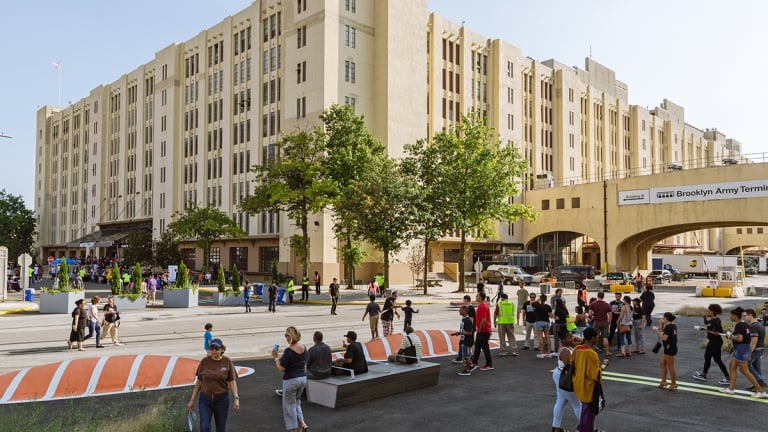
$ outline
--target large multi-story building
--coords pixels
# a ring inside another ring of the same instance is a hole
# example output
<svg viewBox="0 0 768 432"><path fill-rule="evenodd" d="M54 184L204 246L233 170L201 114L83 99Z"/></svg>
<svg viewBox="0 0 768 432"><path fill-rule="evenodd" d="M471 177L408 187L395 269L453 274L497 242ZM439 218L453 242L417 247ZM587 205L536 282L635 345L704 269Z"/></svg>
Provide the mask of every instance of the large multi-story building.
<svg viewBox="0 0 768 432"><path fill-rule="evenodd" d="M402 155L404 145L445 129L470 110L481 112L507 144L517 146L529 163L528 190L717 164L724 158L740 158L739 144L715 130L702 130L685 123L683 108L667 100L651 110L628 103L628 85L616 79L614 71L588 58L584 69L568 67L554 60L540 61L524 56L520 49L506 42L488 38L427 11L425 0L359 0L293 1L261 0L184 42L172 44L158 51L153 59L111 83L95 87L89 95L64 108L46 106L37 111L35 208L40 256L118 255L120 242L130 230L146 229L157 239L176 215L190 206L213 205L230 215L249 236L246 240L218 242L211 250L211 264L237 265L249 272L267 272L275 259L284 273L298 271L287 243L295 229L283 215L267 212L250 216L239 211L238 204L254 186L250 166L273 159L280 133L314 126L323 110L335 103L352 105L393 158ZM330 217L321 213L312 218L310 263L322 273L340 273ZM497 239L473 242L476 252L501 252L528 248L532 240L525 237L525 224L500 222ZM435 264L459 259L457 239L448 235L432 250ZM193 269L203 266L201 250L185 245L182 256ZM670 241L689 244L693 234L681 234ZM696 234L696 239L707 244L708 231ZM410 280L410 276L393 273L393 281ZM379 270L371 262L362 273ZM524 195L513 200L524 203Z"/></svg>

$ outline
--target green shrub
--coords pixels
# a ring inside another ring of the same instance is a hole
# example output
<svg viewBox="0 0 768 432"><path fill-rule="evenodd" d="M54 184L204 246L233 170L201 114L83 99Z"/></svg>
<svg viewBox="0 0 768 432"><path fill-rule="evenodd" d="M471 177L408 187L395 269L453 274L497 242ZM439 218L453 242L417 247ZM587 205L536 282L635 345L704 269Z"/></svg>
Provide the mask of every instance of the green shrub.
<svg viewBox="0 0 768 432"><path fill-rule="evenodd" d="M110 283L110 288L112 295L116 295L120 294L121 288L121 275L119 267L116 262L112 269Z"/></svg>
<svg viewBox="0 0 768 432"><path fill-rule="evenodd" d="M232 288L235 293L239 292L240 290L241 283L240 278L239 271L236 265L233 265L232 272Z"/></svg>
<svg viewBox="0 0 768 432"><path fill-rule="evenodd" d="M66 262L66 258L61 258L61 262L59 270L57 277L58 285L58 289L62 292L69 292L71 289L69 275L69 271L68 266Z"/></svg>
<svg viewBox="0 0 768 432"><path fill-rule="evenodd" d="M179 265L176 280L176 287L183 289L188 288L190 284L188 274L187 268L184 262L182 260Z"/></svg>
<svg viewBox="0 0 768 432"><path fill-rule="evenodd" d="M223 293L226 291L226 281L223 266L219 265L218 267L217 278L217 284L218 292Z"/></svg>
<svg viewBox="0 0 768 432"><path fill-rule="evenodd" d="M136 263L134 269L134 271L132 276L133 288L132 294L142 294L141 290L142 276L142 272L141 267L139 263Z"/></svg>

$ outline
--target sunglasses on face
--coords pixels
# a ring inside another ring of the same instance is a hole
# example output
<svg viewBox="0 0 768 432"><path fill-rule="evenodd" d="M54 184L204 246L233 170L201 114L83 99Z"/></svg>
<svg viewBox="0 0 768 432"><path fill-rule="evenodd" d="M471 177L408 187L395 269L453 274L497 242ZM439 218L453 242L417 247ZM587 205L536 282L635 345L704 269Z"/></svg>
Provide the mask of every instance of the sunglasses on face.
<svg viewBox="0 0 768 432"><path fill-rule="evenodd" d="M222 347L216 346L211 346L210 345L209 350L216 351L218 351L222 349Z"/></svg>

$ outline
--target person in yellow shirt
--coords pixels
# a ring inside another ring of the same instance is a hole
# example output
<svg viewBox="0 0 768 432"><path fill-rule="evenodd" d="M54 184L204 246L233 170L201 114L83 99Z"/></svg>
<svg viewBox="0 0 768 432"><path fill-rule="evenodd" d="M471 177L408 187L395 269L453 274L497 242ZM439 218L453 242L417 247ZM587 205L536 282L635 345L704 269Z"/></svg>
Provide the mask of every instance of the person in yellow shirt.
<svg viewBox="0 0 768 432"><path fill-rule="evenodd" d="M597 414L592 407L593 398L595 397L595 386L601 382L601 372L608 364L607 360L601 364L599 357L594 348L597 342L597 331L591 327L584 330L584 343L576 348L573 353L571 361L574 367L573 382L574 393L582 404L580 419L577 430L582 431L594 431L594 421Z"/></svg>

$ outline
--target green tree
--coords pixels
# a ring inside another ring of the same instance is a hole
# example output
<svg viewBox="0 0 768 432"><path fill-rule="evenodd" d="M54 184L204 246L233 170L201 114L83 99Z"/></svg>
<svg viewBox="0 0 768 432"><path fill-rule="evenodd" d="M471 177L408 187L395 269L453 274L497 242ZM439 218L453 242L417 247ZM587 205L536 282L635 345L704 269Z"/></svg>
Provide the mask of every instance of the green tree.
<svg viewBox="0 0 768 432"><path fill-rule="evenodd" d="M218 292L222 293L226 291L226 280L224 271L223 266L219 265L218 267L217 276L217 286Z"/></svg>
<svg viewBox="0 0 768 432"><path fill-rule="evenodd" d="M342 243L340 254L344 264L345 274L348 280L348 289L352 289L355 277L355 267L359 262L353 262L354 258L362 258L358 252L359 246L354 245L356 239L357 210L354 186L356 182L362 179L374 161L386 156L385 147L368 131L363 117L356 115L353 108L347 105L333 105L322 114L323 134L327 154L325 162L327 177L335 182L338 191L331 208L333 214L335 235Z"/></svg>
<svg viewBox="0 0 768 432"><path fill-rule="evenodd" d="M133 289L132 294L141 294L142 272L140 264L136 262L134 269L131 279L133 283Z"/></svg>
<svg viewBox="0 0 768 432"><path fill-rule="evenodd" d="M347 285L347 289L351 290L355 289L354 284L354 268L360 264L369 255L362 246L360 241L352 240L350 244L345 243L341 244L338 252L345 266L348 266L352 269L350 275L350 280Z"/></svg>
<svg viewBox="0 0 768 432"><path fill-rule="evenodd" d="M152 243L151 232L147 230L137 230L131 232L126 238L126 243L127 247L123 249L124 253L124 262L128 264L139 263L143 262L149 264L152 260Z"/></svg>
<svg viewBox="0 0 768 432"><path fill-rule="evenodd" d="M239 271L237 265L233 265L232 272L232 287L234 292L239 292L240 290L241 283Z"/></svg>
<svg viewBox="0 0 768 432"><path fill-rule="evenodd" d="M189 208L174 221L167 226L176 240L180 240L187 239L195 241L195 245L203 249L203 268L209 268L210 247L214 241L226 238L239 239L246 235L231 218L221 211L211 205L204 207L193 207Z"/></svg>
<svg viewBox="0 0 768 432"><path fill-rule="evenodd" d="M17 257L25 253L35 256L33 249L34 237L36 230L36 224L33 211L26 208L23 200L21 196L16 196L8 193L4 189L0 191L0 245L7 247L9 262L15 262Z"/></svg>
<svg viewBox="0 0 768 432"><path fill-rule="evenodd" d="M308 219L310 215L321 211L336 193L335 184L324 176L324 158L325 152L322 136L304 131L297 131L284 136L278 143L277 158L271 163L251 167L256 175L256 186L252 194L244 199L239 206L242 210L251 214L257 214L263 211L284 211L300 231L300 238L292 241L297 257L301 260L303 273L307 274L309 266L309 250Z"/></svg>
<svg viewBox="0 0 768 432"><path fill-rule="evenodd" d="M371 162L363 178L353 183L351 190L357 198L356 213L356 222L353 233L366 240L383 253L385 286L390 279L390 255L399 252L407 242L414 238L415 233L412 229L414 218L411 205L418 193L416 183L413 178L403 173L396 162L388 158L380 158Z"/></svg>
<svg viewBox="0 0 768 432"><path fill-rule="evenodd" d="M501 145L496 134L477 113L469 113L447 131L438 133L433 139L436 173L440 180L433 185L437 193L447 203L441 210L445 212L449 228L460 233L459 291L464 291L465 254L468 235L478 238L494 234L497 222L503 220L513 222L521 219L534 220L537 214L528 206L511 202L511 198L520 192L520 183L527 169L527 163L513 145Z"/></svg>
<svg viewBox="0 0 768 432"><path fill-rule="evenodd" d="M176 279L176 287L183 289L189 288L190 284L188 273L188 270L184 261L180 261L178 268Z"/></svg>
<svg viewBox="0 0 768 432"><path fill-rule="evenodd" d="M174 238L173 234L167 229L154 244L154 262L164 268L167 268L168 264L180 262L182 259L178 246L178 242Z"/></svg>
<svg viewBox="0 0 768 432"><path fill-rule="evenodd" d="M116 262L113 266L111 273L110 288L112 295L116 295L120 294L121 290L121 273L119 267Z"/></svg>
<svg viewBox="0 0 768 432"><path fill-rule="evenodd" d="M58 285L58 289L64 292L70 291L70 280L69 269L65 257L61 257L61 262L57 276Z"/></svg>

